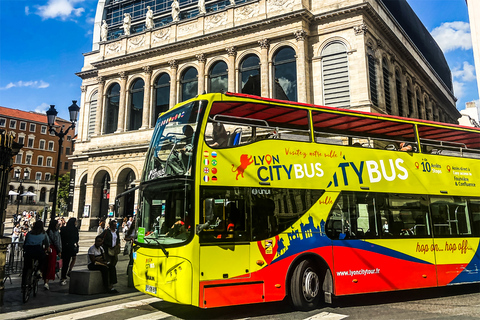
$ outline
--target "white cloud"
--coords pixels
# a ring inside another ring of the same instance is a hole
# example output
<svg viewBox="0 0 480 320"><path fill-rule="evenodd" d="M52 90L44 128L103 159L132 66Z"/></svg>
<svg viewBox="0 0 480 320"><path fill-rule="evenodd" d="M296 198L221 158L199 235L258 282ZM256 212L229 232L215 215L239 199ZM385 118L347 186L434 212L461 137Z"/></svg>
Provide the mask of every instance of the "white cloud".
<svg viewBox="0 0 480 320"><path fill-rule="evenodd" d="M455 97L459 100L464 96L465 91L464 87L464 83L456 81L453 81L453 85Z"/></svg>
<svg viewBox="0 0 480 320"><path fill-rule="evenodd" d="M470 62L464 61L463 64L463 70L459 68L453 68L452 72L452 76L455 78L459 78L463 81L473 81L476 79L475 70L475 66L474 66L468 63Z"/></svg>
<svg viewBox="0 0 480 320"><path fill-rule="evenodd" d="M36 107L34 111L40 113L44 113L48 110L49 106L47 103L42 103L42 104Z"/></svg>
<svg viewBox="0 0 480 320"><path fill-rule="evenodd" d="M5 87L0 87L0 90L4 90L19 87L30 87L38 89L42 89L46 88L50 86L50 84L45 82L42 80L38 81L18 81L14 83L12 82L8 83Z"/></svg>
<svg viewBox="0 0 480 320"><path fill-rule="evenodd" d="M29 6L26 6L25 9L25 15L29 16L28 15L30 14L30 10Z"/></svg>
<svg viewBox="0 0 480 320"><path fill-rule="evenodd" d="M431 34L444 52L453 51L451 50L460 49L467 50L472 49L472 41L470 33L470 28L469 23L459 21L449 22L443 23L438 27L432 30Z"/></svg>
<svg viewBox="0 0 480 320"><path fill-rule="evenodd" d="M37 6L37 11L36 13L44 19L55 18L59 18L65 20L73 16L79 17L85 11L84 8L74 8L75 5L80 2L82 2L85 0L49 0L47 4L43 6Z"/></svg>

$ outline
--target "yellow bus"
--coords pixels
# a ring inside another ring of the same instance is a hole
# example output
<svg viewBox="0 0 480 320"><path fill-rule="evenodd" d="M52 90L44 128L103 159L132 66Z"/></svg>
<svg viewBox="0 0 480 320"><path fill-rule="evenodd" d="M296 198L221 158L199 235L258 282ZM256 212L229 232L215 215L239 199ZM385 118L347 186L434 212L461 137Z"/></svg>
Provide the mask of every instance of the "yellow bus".
<svg viewBox="0 0 480 320"><path fill-rule="evenodd" d="M480 129L376 114L227 93L202 95L178 105L159 117L146 158L139 194L138 233L133 252L133 281L138 290L171 302L207 308L284 300L287 296L295 308L306 310L316 307L319 302L331 302L333 296L442 286L480 281L480 176Z"/></svg>

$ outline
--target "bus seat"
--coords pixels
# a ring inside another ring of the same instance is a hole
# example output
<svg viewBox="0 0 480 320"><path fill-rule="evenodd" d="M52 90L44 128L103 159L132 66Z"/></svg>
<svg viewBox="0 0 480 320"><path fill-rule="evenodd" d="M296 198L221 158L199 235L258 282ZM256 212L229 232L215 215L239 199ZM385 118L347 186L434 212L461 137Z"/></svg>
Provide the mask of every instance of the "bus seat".
<svg viewBox="0 0 480 320"><path fill-rule="evenodd" d="M394 221L392 224L390 231L393 235L398 236L399 236L402 230L403 228L404 230L404 223L401 221Z"/></svg>
<svg viewBox="0 0 480 320"><path fill-rule="evenodd" d="M461 205L463 206L457 206L457 208L455 210L458 227L458 230L459 234L468 234L469 232L468 227L466 222L467 220L467 218L465 210L465 206Z"/></svg>
<svg viewBox="0 0 480 320"><path fill-rule="evenodd" d="M240 144L242 132L242 128L236 128L233 132L229 137L228 145L231 146L235 146Z"/></svg>

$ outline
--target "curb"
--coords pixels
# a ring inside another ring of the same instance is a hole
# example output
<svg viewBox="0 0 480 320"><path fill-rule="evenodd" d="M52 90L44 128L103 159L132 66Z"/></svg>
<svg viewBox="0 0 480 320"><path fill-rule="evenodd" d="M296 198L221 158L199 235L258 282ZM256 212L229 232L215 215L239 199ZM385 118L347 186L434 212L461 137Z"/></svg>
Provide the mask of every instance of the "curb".
<svg viewBox="0 0 480 320"><path fill-rule="evenodd" d="M114 295L107 297L91 300L60 305L51 306L40 308L21 311L17 311L8 313L4 313L0 316L3 320L18 319L29 319L72 310L74 309L112 302L123 299L132 298L138 296L145 295L141 292L133 292L133 293Z"/></svg>

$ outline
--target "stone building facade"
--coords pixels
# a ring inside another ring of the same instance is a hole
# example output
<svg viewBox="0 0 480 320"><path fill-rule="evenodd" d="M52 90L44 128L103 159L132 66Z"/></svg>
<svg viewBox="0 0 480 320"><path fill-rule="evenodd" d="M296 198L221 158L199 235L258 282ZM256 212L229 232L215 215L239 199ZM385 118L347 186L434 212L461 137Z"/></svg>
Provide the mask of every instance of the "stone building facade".
<svg viewBox="0 0 480 320"><path fill-rule="evenodd" d="M115 196L139 183L144 157L158 114L180 102L205 92L241 92L282 99L446 122L456 123L460 115L456 109L450 70L440 49L405 0L391 1L375 0L278 0L206 1L205 7L199 8L196 0L181 1L179 13L174 11L169 0L99 0L94 30L93 51L84 54L85 65L77 75L83 79L81 109L77 145L73 156L76 172L74 212L80 217L84 216L82 228L93 227L98 217L107 215L113 204ZM134 213L136 197L132 197L121 210L125 215ZM146 13L153 10L153 21Z"/></svg>

